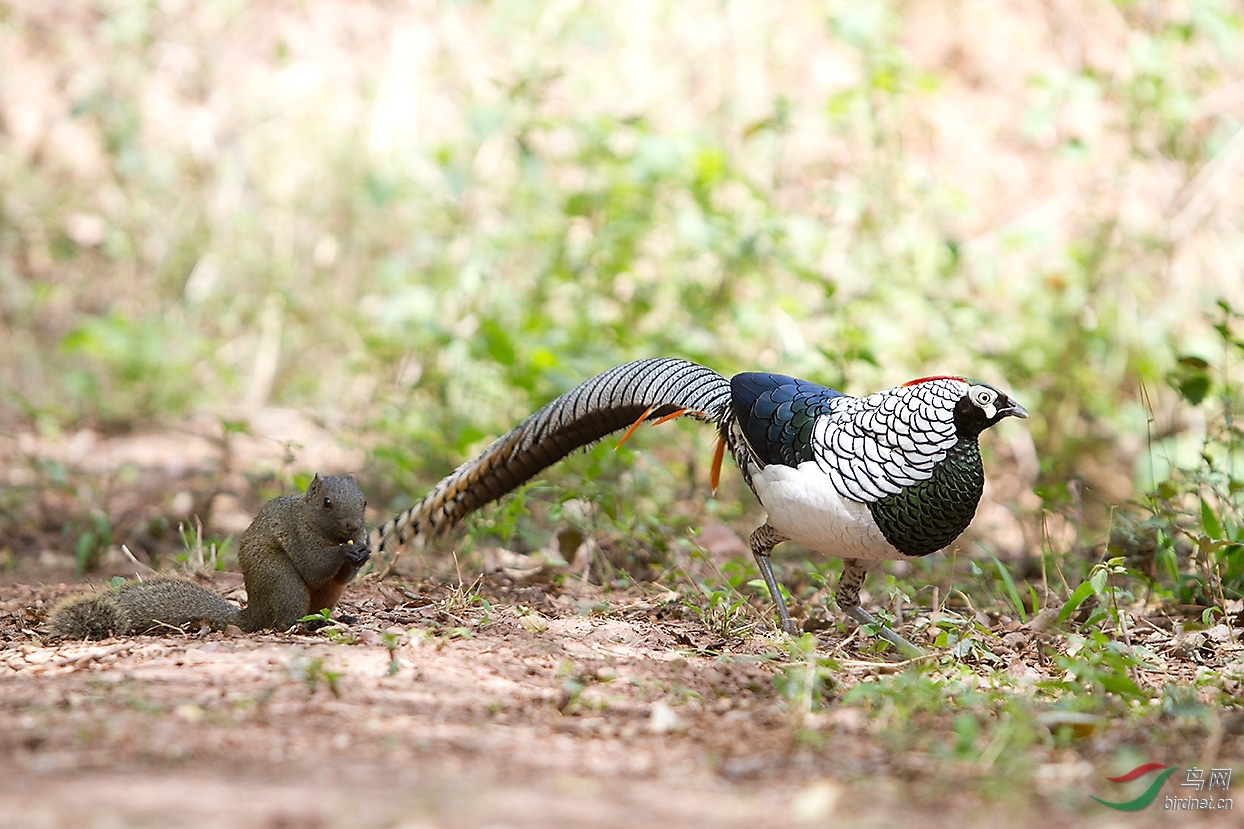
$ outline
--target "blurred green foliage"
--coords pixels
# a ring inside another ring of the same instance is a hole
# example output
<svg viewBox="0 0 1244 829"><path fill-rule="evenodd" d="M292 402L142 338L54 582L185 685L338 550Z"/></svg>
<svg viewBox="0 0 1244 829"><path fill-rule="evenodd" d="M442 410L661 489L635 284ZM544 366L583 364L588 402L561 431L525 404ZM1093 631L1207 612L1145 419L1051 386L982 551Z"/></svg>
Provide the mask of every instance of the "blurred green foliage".
<svg viewBox="0 0 1244 829"><path fill-rule="evenodd" d="M1179 603L1207 608L1204 622L1211 624L1212 612L1223 613L1228 601L1244 598L1244 419L1244 386L1235 379L1244 356L1244 314L1222 301L1214 328L1220 339L1220 350L1209 360L1193 356L1180 356L1167 379L1189 408L1201 414L1207 425L1193 462L1179 457L1177 449L1154 450L1151 462L1157 483L1144 496L1139 520L1123 519L1111 538L1110 552L1130 558L1132 563L1172 588Z"/></svg>
<svg viewBox="0 0 1244 829"><path fill-rule="evenodd" d="M1164 477L1147 459L1159 454L1185 469L1207 430L1185 411L1207 393L1188 356L1214 342L1214 300L1244 308L1238 272L1222 273L1244 258L1237 160L1241 155L1240 8L1214 0L1178 4L1095 3L1080 10L1074 33L1031 9L968 11L952 3L655 3L628 11L610 4L454 3L405 10L331 3L275 9L220 0L184 5L113 0L69 9L0 2L0 276L4 358L0 368L0 416L5 424L123 429L206 411L232 420L268 402L328 413L372 453L368 473L379 502L398 504L549 398L604 367L645 354L692 357L725 372L770 367L865 393L922 373L951 370L998 381L1027 405L1043 498L1020 509L1066 509L1068 481L1080 481L1103 526L1109 508ZM1221 365L1223 388L1241 382L1236 357Z"/></svg>

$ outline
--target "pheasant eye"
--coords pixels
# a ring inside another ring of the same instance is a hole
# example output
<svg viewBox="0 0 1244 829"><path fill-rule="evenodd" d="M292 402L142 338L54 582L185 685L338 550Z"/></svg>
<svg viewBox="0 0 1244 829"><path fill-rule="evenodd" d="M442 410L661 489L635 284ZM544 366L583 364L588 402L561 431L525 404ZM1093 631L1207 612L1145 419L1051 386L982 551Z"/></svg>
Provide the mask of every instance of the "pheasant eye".
<svg viewBox="0 0 1244 829"><path fill-rule="evenodd" d="M995 395L990 389L982 388L978 388L973 395L974 402L981 408L986 408L992 405L995 399Z"/></svg>

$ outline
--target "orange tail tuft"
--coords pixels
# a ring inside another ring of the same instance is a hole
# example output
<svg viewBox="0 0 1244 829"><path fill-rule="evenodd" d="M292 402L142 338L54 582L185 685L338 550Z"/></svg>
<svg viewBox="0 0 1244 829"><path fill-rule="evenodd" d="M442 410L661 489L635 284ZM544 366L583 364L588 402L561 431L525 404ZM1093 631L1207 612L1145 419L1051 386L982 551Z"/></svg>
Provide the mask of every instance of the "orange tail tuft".
<svg viewBox="0 0 1244 829"><path fill-rule="evenodd" d="M710 486L714 496L720 481L721 468L723 462L725 446L725 439L719 436L713 457L710 472Z"/></svg>
<svg viewBox="0 0 1244 829"><path fill-rule="evenodd" d="M621 447L629 438L638 427L652 412L655 406L650 406L645 411L627 430L615 446L615 450ZM659 425L668 421L676 418L686 413L689 409L683 408L654 420L652 425Z"/></svg>
<svg viewBox="0 0 1244 829"><path fill-rule="evenodd" d="M615 450L619 449L629 438L639 426L650 414L655 406L649 406L644 412L627 430L615 446Z"/></svg>
<svg viewBox="0 0 1244 829"><path fill-rule="evenodd" d="M661 417L653 422L653 425L659 425L681 416L687 412L688 408L683 408L675 411L670 414Z"/></svg>

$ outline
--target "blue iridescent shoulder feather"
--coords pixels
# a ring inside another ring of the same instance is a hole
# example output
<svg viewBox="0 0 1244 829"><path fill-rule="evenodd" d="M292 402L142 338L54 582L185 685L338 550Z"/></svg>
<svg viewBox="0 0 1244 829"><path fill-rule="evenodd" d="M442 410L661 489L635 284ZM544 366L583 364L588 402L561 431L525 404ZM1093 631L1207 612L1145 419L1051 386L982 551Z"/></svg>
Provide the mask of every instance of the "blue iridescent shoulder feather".
<svg viewBox="0 0 1244 829"><path fill-rule="evenodd" d="M780 464L794 467L813 458L812 429L817 418L832 411L831 400L847 396L828 387L784 375L759 372L749 372L736 375L731 379L731 404L744 436L762 464Z"/></svg>

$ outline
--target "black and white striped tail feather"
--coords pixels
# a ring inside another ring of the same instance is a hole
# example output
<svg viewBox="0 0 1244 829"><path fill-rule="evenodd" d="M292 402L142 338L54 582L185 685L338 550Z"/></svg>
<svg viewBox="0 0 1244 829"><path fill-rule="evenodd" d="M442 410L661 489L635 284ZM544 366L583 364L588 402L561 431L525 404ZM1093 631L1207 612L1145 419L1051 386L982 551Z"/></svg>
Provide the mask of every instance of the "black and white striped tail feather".
<svg viewBox="0 0 1244 829"><path fill-rule="evenodd" d="M729 417L730 381L713 370L689 361L670 358L648 358L619 365L595 376L553 400L438 483L426 497L374 531L369 542L374 552L382 552L418 540L424 543L450 529L472 511L512 491L560 459L640 420L658 419L683 410L686 416L719 425Z"/></svg>

